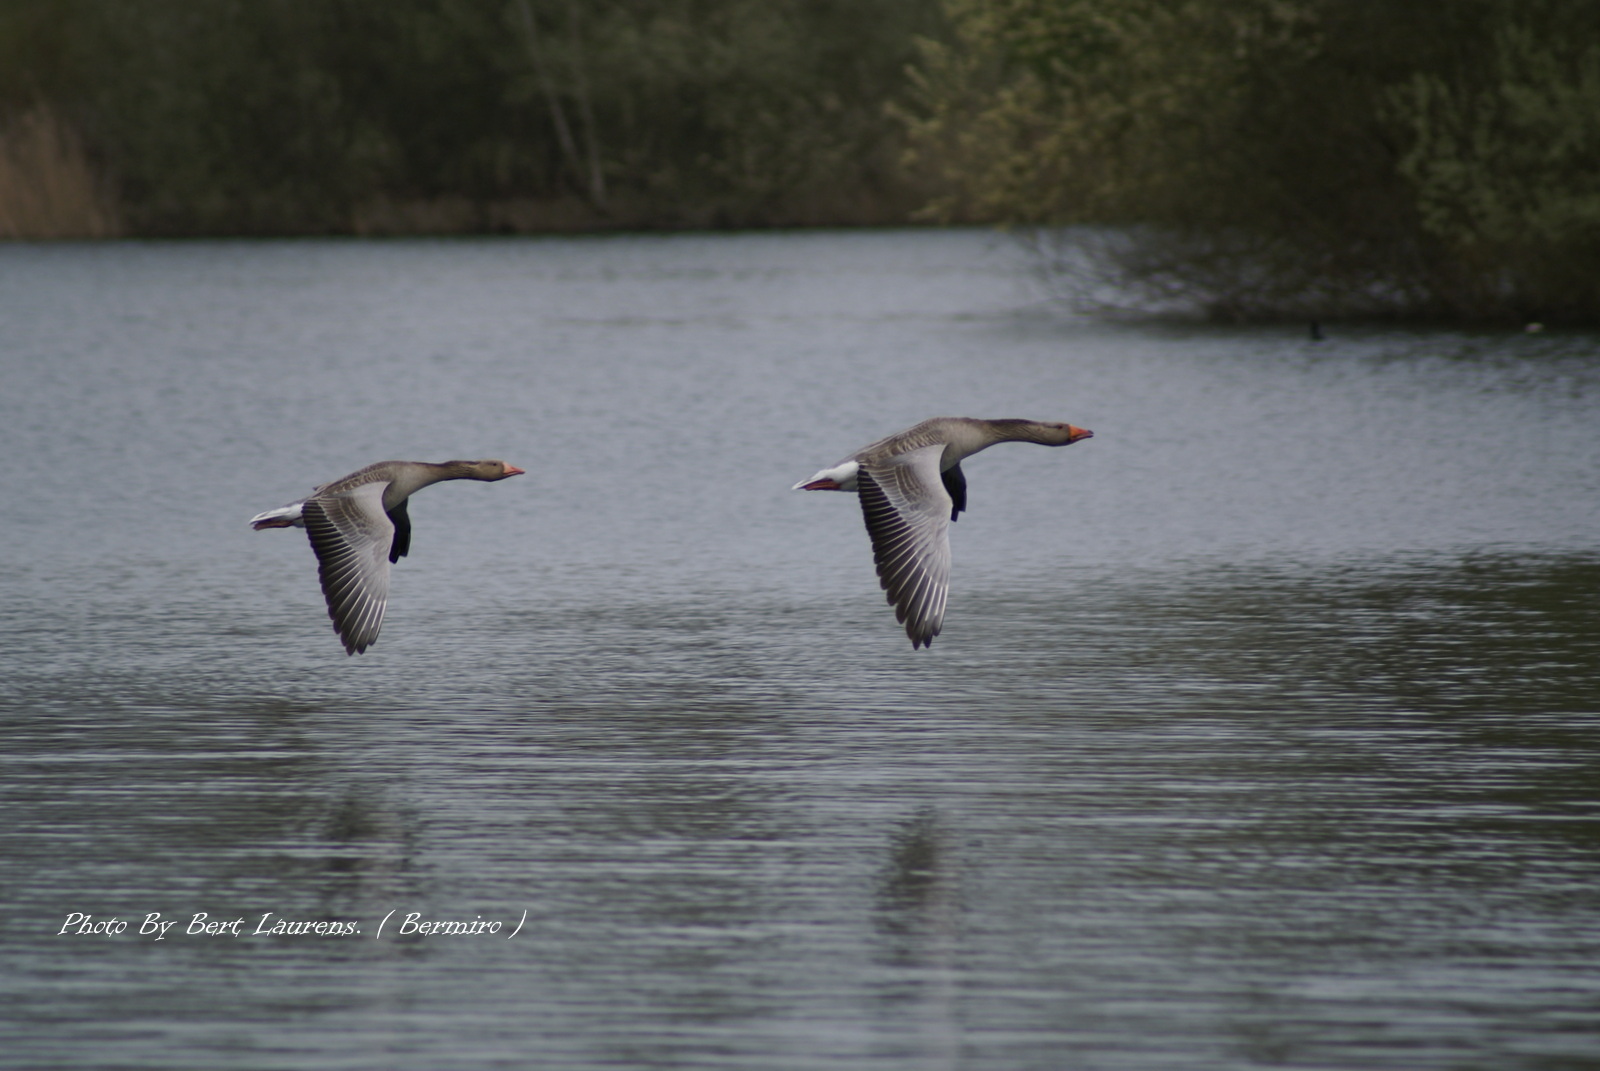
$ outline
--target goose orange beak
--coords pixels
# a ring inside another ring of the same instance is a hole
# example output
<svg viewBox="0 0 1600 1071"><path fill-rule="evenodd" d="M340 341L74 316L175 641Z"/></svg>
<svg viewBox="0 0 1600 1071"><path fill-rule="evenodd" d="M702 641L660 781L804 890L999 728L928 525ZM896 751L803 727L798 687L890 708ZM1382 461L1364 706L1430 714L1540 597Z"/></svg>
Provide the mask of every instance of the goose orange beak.
<svg viewBox="0 0 1600 1071"><path fill-rule="evenodd" d="M1070 435L1067 441L1069 445L1083 439L1092 438L1094 433L1091 430L1068 425Z"/></svg>
<svg viewBox="0 0 1600 1071"><path fill-rule="evenodd" d="M525 470L513 465L507 464L505 467L505 476L507 477L524 474Z"/></svg>

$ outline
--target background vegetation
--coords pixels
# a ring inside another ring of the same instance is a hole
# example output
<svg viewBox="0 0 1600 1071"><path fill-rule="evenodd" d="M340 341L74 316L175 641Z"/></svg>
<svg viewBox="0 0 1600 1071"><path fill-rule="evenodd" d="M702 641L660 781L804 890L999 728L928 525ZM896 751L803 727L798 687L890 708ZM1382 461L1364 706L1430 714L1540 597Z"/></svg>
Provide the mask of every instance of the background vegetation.
<svg viewBox="0 0 1600 1071"><path fill-rule="evenodd" d="M1218 317L1376 315L1600 321L1600 4L1553 0L783 0L0 0L0 236L379 233L890 223L916 218L1029 225L1083 297L1114 292L1145 305L1200 305ZM1070 244L1050 239L1075 224Z"/></svg>
<svg viewBox="0 0 1600 1071"><path fill-rule="evenodd" d="M113 196L129 231L153 235L547 229L617 226L727 226L866 222L905 217L916 199L898 164L904 133L883 109L914 56L914 40L938 24L935 0L304 0L0 0L0 113L13 129L44 104L89 147L89 162Z"/></svg>
<svg viewBox="0 0 1600 1071"><path fill-rule="evenodd" d="M1467 319L1600 319L1600 4L1533 0L950 0L951 36L924 43L913 123L918 155L946 180L936 215L1041 224L1111 224L1087 259L1062 253L1059 267L1088 296L1106 279L1148 303L1201 303L1219 318L1392 313Z"/></svg>

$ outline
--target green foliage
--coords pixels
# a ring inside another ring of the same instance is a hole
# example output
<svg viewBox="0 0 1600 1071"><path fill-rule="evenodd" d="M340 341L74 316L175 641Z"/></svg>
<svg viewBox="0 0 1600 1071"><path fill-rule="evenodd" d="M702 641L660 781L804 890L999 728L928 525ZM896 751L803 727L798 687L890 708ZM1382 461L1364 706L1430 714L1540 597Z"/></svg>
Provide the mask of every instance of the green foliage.
<svg viewBox="0 0 1600 1071"><path fill-rule="evenodd" d="M722 225L902 218L912 199L894 164L900 131L882 109L912 57L912 37L937 23L934 0L384 0L0 0L0 112L24 110L46 100L77 126L120 190L126 219L138 233L343 231L376 216L372 206L456 204L441 223L457 230L538 224L542 216L518 207L567 203L572 222L593 225Z"/></svg>
<svg viewBox="0 0 1600 1071"><path fill-rule="evenodd" d="M946 0L953 33L947 42L925 41L915 76L917 102L907 118L915 165L940 176L954 191L932 206L936 216L1041 225L1139 224L1104 240L1094 261L1073 261L1081 283L1102 272L1149 304L1183 300L1225 317L1402 313L1464 317L1600 318L1596 184L1600 150L1600 6L1545 0L1434 0L1408 4L1337 0Z"/></svg>
<svg viewBox="0 0 1600 1071"><path fill-rule="evenodd" d="M9 219L42 214L40 194L70 169L82 197L131 233L166 234L719 226L900 221L920 202L927 218L1036 226L1101 225L1096 258L1072 255L1072 272L1088 287L1103 275L1147 304L1188 303L1228 318L1385 313L1600 321L1600 4L1552 0L640 0L0 0L0 131L8 149ZM23 137L46 114L53 142Z"/></svg>
<svg viewBox="0 0 1600 1071"><path fill-rule="evenodd" d="M1492 60L1469 77L1420 71L1391 95L1395 114L1411 135L1399 168L1415 187L1422 226L1458 260L1463 294L1478 303L1510 300L1547 315L1593 315L1600 307L1600 38L1538 35L1528 25L1512 22L1494 27Z"/></svg>

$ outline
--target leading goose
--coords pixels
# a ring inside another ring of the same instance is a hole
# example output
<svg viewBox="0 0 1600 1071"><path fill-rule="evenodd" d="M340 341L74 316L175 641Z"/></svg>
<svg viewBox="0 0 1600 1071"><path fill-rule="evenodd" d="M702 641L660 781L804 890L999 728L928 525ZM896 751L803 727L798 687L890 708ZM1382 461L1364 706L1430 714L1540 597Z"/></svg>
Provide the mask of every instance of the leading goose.
<svg viewBox="0 0 1600 1071"><path fill-rule="evenodd" d="M794 490L832 490L859 493L881 585L915 648L929 645L941 629L947 601L950 560L948 527L966 507L966 480L960 468L960 460L999 442L1031 442L1051 446L1067 445L1093 436L1091 431L1063 423L1016 419L932 418L862 448L836 465L794 485Z"/></svg>
<svg viewBox="0 0 1600 1071"><path fill-rule="evenodd" d="M437 482L458 479L497 481L525 472L500 460L457 461L444 462L386 461L369 465L340 479L317 487L309 497L253 517L253 529L304 527L319 561L319 576L331 619L348 654L364 652L376 639L381 628L389 587L390 564L409 552L411 527L406 509L410 494Z"/></svg>

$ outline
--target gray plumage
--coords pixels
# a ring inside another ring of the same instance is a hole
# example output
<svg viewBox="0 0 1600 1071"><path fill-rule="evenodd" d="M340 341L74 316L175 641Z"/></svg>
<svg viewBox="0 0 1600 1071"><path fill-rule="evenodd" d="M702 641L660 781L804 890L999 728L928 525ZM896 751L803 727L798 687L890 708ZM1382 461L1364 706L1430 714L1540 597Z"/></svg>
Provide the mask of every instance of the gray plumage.
<svg viewBox="0 0 1600 1071"><path fill-rule="evenodd" d="M1015 419L988 420L959 417L932 418L862 448L838 463L795 485L795 489L858 492L882 588L916 649L928 645L941 630L947 605L950 565L949 526L966 507L966 481L959 461L998 442L1031 442L1053 446L1067 445L1092 436L1092 432L1069 424Z"/></svg>
<svg viewBox="0 0 1600 1071"><path fill-rule="evenodd" d="M348 654L363 653L378 637L386 608L390 582L390 565L409 552L411 529L407 506L410 495L434 483L456 479L498 481L525 471L499 460L432 462L382 461L316 488L309 497L251 518L254 529L304 526L319 563L319 577L332 622Z"/></svg>

